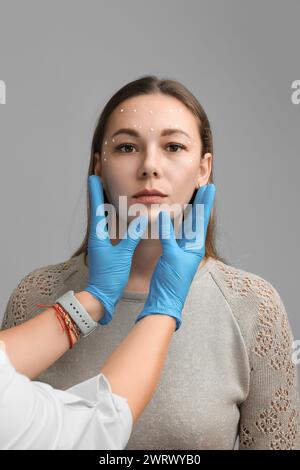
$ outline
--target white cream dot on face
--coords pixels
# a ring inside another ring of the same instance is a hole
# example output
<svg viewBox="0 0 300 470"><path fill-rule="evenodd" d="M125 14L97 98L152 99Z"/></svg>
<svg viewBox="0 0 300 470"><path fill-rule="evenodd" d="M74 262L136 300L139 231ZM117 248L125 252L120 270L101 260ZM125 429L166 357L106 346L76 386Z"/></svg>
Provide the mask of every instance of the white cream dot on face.
<svg viewBox="0 0 300 470"><path fill-rule="evenodd" d="M105 145L107 145L107 141L105 141Z"/></svg>
<svg viewBox="0 0 300 470"><path fill-rule="evenodd" d="M135 112L138 110L134 109L132 110Z"/></svg>
<svg viewBox="0 0 300 470"><path fill-rule="evenodd" d="M112 142L115 142L115 139L113 137Z"/></svg>
<svg viewBox="0 0 300 470"><path fill-rule="evenodd" d="M120 112L123 112L124 110L125 109L121 109Z"/></svg>
<svg viewBox="0 0 300 470"><path fill-rule="evenodd" d="M153 132L154 130L155 129L151 127L150 130L151 131Z"/></svg>

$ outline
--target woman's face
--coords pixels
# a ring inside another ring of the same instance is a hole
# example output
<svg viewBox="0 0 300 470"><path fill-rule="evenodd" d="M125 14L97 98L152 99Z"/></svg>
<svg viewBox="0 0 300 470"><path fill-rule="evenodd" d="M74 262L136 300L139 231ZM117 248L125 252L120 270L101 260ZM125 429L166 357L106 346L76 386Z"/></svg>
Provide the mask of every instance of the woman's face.
<svg viewBox="0 0 300 470"><path fill-rule="evenodd" d="M212 155L207 153L200 161L201 151L201 142L196 120L192 113L176 98L159 93L150 95L143 95L126 100L114 110L109 119L101 150L101 155L95 154L96 159L95 172L100 177L109 201L115 208L120 218L124 218L119 210L119 196L126 196L127 210L140 201L133 197L135 193L145 189L157 189L166 195L160 202L143 204L142 210L127 218L128 223L137 216L146 211L151 219L155 221L159 209L168 210L172 216L178 217L171 207L174 203L184 211L184 204L188 204L198 184L202 185L207 184L211 170L211 163ZM122 129L131 129L128 131L119 131Z"/></svg>

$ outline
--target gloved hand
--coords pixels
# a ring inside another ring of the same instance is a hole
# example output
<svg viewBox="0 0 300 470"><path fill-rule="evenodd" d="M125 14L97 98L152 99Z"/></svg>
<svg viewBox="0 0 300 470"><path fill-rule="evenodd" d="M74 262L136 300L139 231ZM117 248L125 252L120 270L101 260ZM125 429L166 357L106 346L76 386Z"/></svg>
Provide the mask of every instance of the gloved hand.
<svg viewBox="0 0 300 470"><path fill-rule="evenodd" d="M182 323L182 311L189 289L198 267L205 254L205 242L208 224L215 195L215 184L209 184L201 187L197 191L193 205L186 219L181 226L182 238L175 239L174 231L171 218L168 212L164 211L159 212L158 219L159 237L162 244L163 253L158 261L153 273L150 284L149 292L143 309L137 316L135 323L145 316L155 314L165 314L176 318L176 332ZM199 216L197 216L198 227L196 227L196 204L204 204L204 209L199 206Z"/></svg>
<svg viewBox="0 0 300 470"><path fill-rule="evenodd" d="M88 243L89 277L87 286L84 290L89 292L104 305L105 312L99 323L103 325L109 323L112 319L115 306L120 298L129 278L133 254L148 223L148 217L145 215L135 218L130 224L126 232L127 237L123 235L122 240L114 246L111 242L106 224L107 223L103 205L104 200L102 184L100 178L95 175L90 175L88 181L90 200L90 227Z"/></svg>

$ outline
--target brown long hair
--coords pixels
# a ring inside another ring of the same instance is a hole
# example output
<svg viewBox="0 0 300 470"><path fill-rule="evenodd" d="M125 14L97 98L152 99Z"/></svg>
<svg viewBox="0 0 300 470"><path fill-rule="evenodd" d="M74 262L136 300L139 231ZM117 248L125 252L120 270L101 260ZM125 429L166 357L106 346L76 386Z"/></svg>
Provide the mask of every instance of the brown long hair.
<svg viewBox="0 0 300 470"><path fill-rule="evenodd" d="M161 93L175 97L183 103L194 115L198 123L199 131L202 144L202 151L201 158L209 151L213 156L213 144L211 127L207 116L202 106L190 91L183 85L176 80L164 79L160 79L152 75L146 75L125 85L112 96L105 106L97 122L92 141L91 152L88 176L94 174L95 166L95 152L101 153L102 143L105 133L109 117L115 108L126 99L140 95L149 94ZM206 235L205 250L205 256L210 257L228 264L225 259L218 254L215 244L216 236L216 207L216 198L215 198L213 210L211 213ZM87 228L84 240L79 247L71 257L72 258L83 253L87 253L88 238L90 223L89 194L87 190L87 206L88 210L87 217ZM213 161L211 171L208 183L213 183ZM197 191L196 189L189 203L193 203ZM104 188L104 202L109 203Z"/></svg>

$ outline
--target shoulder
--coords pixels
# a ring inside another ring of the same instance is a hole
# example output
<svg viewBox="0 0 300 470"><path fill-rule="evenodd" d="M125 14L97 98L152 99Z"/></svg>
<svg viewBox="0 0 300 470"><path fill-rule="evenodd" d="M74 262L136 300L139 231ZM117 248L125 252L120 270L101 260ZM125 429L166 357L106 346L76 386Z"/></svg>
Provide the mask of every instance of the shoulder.
<svg viewBox="0 0 300 470"><path fill-rule="evenodd" d="M239 307L243 303L245 307L249 303L249 308L252 306L253 313L258 313L257 308L262 309L262 306L268 306L269 310L269 315L272 315L270 310L274 310L274 316L276 316L276 311L283 307L282 300L278 291L271 282L257 274L230 265L218 260L215 260L210 269L211 275L228 302L234 308ZM241 311L239 315L243 315Z"/></svg>
<svg viewBox="0 0 300 470"><path fill-rule="evenodd" d="M263 357L276 352L280 355L283 345L290 345L293 339L286 310L281 297L278 291L271 282L256 274L224 263L216 259L210 271L212 277L224 296L239 326L247 347L249 353L253 353L257 356ZM273 359L278 356L276 353Z"/></svg>
<svg viewBox="0 0 300 470"><path fill-rule="evenodd" d="M230 265L216 259L212 268L212 272L214 279L227 296L238 299L251 297L264 298L268 298L272 295L278 294L274 286L269 281L254 273Z"/></svg>
<svg viewBox="0 0 300 470"><path fill-rule="evenodd" d="M58 289L63 286L66 280L73 272L77 270L81 261L82 255L80 255L62 262L48 265L34 269L22 278L12 292L9 298L2 324L3 329L18 325L24 321L29 319L35 315L34 309L37 303L47 302L51 302L53 295L56 295Z"/></svg>
<svg viewBox="0 0 300 470"><path fill-rule="evenodd" d="M52 264L37 268L30 272L24 277L20 281L15 289L16 293L25 294L29 294L33 288L39 294L49 296L61 281L65 279L67 275L71 273L76 265L77 258L70 258L70 259L56 264Z"/></svg>

